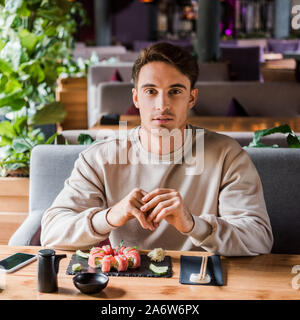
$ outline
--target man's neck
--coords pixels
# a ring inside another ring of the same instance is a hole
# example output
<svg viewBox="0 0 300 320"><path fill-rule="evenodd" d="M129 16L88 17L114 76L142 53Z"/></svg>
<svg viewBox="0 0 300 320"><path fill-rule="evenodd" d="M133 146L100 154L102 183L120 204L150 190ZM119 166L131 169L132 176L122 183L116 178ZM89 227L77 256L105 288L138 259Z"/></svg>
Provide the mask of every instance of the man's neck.
<svg viewBox="0 0 300 320"><path fill-rule="evenodd" d="M184 130L186 127L186 125L179 129L180 128L169 131L167 128L160 132L155 129L150 130L146 128L141 125L141 127L139 130L139 135L140 141L143 147L146 151L160 155L168 154L173 152L181 147L184 143Z"/></svg>

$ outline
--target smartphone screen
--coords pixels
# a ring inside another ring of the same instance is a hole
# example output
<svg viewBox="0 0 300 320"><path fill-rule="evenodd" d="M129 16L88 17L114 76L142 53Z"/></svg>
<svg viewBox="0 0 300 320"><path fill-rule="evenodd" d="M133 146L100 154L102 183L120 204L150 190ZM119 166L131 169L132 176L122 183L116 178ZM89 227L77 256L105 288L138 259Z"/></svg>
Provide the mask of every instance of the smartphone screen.
<svg viewBox="0 0 300 320"><path fill-rule="evenodd" d="M6 270L8 271L15 268L17 266L35 257L35 255L23 253L16 253L0 261L0 266L1 266Z"/></svg>

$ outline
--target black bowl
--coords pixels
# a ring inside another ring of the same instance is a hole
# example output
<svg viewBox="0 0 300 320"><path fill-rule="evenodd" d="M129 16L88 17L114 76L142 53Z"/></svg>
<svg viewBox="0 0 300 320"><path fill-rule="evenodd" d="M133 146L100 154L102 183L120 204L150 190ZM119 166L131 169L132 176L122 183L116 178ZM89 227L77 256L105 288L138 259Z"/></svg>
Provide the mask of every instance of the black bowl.
<svg viewBox="0 0 300 320"><path fill-rule="evenodd" d="M104 289L107 286L109 279L105 274L99 273L80 273L73 277L73 279L74 285L82 292L86 294L91 294L98 293Z"/></svg>

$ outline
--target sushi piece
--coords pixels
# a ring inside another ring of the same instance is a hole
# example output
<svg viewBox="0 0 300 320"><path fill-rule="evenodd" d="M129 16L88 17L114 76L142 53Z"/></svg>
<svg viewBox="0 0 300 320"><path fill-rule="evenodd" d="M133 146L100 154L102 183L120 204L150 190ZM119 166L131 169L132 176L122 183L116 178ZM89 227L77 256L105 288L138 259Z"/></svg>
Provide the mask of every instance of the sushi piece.
<svg viewBox="0 0 300 320"><path fill-rule="evenodd" d="M88 261L88 265L92 267L93 268L97 268L101 266L101 262L105 255L104 251L100 251L96 252L95 250L95 252L90 254Z"/></svg>
<svg viewBox="0 0 300 320"><path fill-rule="evenodd" d="M114 264L115 270L116 268L118 272L121 271L126 271L128 268L128 258L126 256L122 255L118 254L120 255L115 256L115 266Z"/></svg>
<svg viewBox="0 0 300 320"><path fill-rule="evenodd" d="M128 259L128 267L131 268L137 268L139 267L141 263L141 259L140 255L137 250L132 250L125 254Z"/></svg>
<svg viewBox="0 0 300 320"><path fill-rule="evenodd" d="M121 255L125 253L123 252L126 247L124 246L119 247L119 246L115 248L114 251L115 255L121 254Z"/></svg>
<svg viewBox="0 0 300 320"><path fill-rule="evenodd" d="M101 271L104 272L109 272L111 268L111 267L115 265L115 257L111 255L107 255L102 259L101 264Z"/></svg>
<svg viewBox="0 0 300 320"><path fill-rule="evenodd" d="M126 255L127 253L132 252L138 252L136 248L137 247L125 247L122 251L122 253Z"/></svg>
<svg viewBox="0 0 300 320"><path fill-rule="evenodd" d="M106 255L112 255L114 254L113 247L112 249L111 245L106 245L101 248L104 250L104 251Z"/></svg>
<svg viewBox="0 0 300 320"><path fill-rule="evenodd" d="M103 247L93 247L90 251L90 255L101 252L103 252L105 251L101 248Z"/></svg>

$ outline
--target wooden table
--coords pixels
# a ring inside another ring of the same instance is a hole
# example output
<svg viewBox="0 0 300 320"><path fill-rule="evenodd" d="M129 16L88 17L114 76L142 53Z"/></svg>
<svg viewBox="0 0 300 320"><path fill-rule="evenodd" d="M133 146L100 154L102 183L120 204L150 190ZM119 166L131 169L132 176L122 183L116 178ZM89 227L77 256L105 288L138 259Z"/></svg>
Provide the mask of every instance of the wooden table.
<svg viewBox="0 0 300 320"><path fill-rule="evenodd" d="M188 123L205 128L209 130L216 131L248 131L252 132L258 130L269 128L284 124L289 124L291 128L294 132L300 132L300 118L294 117L235 117L201 116L194 117L188 117ZM120 115L120 121L127 121L127 129L130 129L140 125L140 116L130 115ZM120 125L102 125L98 124L93 127L89 129L94 130L107 129L118 130Z"/></svg>
<svg viewBox="0 0 300 320"><path fill-rule="evenodd" d="M168 251L167 254L172 257L173 271L173 278L139 278L119 277L110 276L108 285L101 293L94 295L85 295L76 289L72 281L73 276L65 274L70 257L75 252L68 252L56 250L56 253L67 253L67 259L61 260L58 277L58 293L41 293L37 291L37 260L13 273L6 275L6 287L0 294L0 299L39 300L93 300L97 299L108 300L114 299L121 300L125 299L130 300L196 300L200 299L227 300L235 299L242 300L247 299L254 300L267 299L284 300L289 299L296 300L300 299L300 290L292 289L292 279L297 275L291 273L293 266L300 264L300 255L279 255L272 254L253 257L243 257L221 258L224 282L224 286L188 285L179 284L180 267L179 263L180 255L199 255L199 253L189 252ZM16 252L36 253L43 247L15 247L0 245L0 260Z"/></svg>

